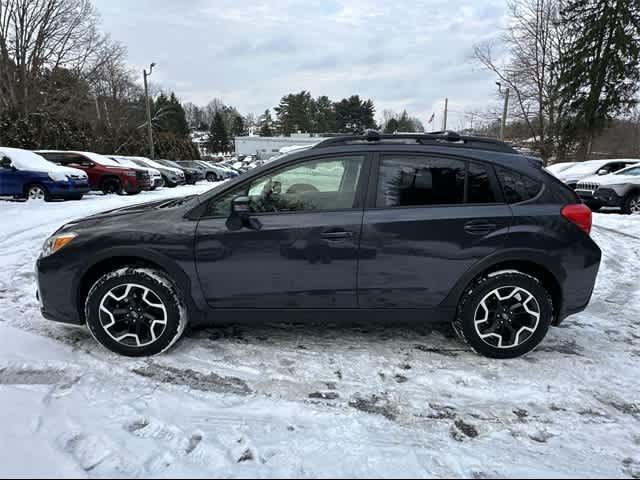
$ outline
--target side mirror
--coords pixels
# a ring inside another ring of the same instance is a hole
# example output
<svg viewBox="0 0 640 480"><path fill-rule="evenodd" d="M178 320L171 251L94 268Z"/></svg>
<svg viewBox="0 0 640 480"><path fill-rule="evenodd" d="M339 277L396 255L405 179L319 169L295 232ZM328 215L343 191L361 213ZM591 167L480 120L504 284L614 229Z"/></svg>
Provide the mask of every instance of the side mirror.
<svg viewBox="0 0 640 480"><path fill-rule="evenodd" d="M4 169L13 169L13 167L12 162L10 158L6 156L3 156L0 160L0 167Z"/></svg>
<svg viewBox="0 0 640 480"><path fill-rule="evenodd" d="M610 172L606 171L608 170L602 169L597 172L597 175L601 176L606 175Z"/></svg>
<svg viewBox="0 0 640 480"><path fill-rule="evenodd" d="M240 196L232 199L231 210L231 214L226 223L227 228L232 231L237 231L242 229L243 227L252 230L258 231L262 229L262 224L259 219L251 216L250 198L247 196Z"/></svg>

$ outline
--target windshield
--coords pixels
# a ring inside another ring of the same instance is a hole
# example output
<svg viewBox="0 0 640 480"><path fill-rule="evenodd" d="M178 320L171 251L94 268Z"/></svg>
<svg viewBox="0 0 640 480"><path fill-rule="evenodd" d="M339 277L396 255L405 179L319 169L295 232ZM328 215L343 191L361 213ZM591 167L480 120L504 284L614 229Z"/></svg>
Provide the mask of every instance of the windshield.
<svg viewBox="0 0 640 480"><path fill-rule="evenodd" d="M168 160L161 160L162 163L168 166L175 168L182 168L180 165L175 162Z"/></svg>
<svg viewBox="0 0 640 480"><path fill-rule="evenodd" d="M113 160L121 165L133 168L140 168L141 165L140 165L129 159L117 157L109 157Z"/></svg>
<svg viewBox="0 0 640 480"><path fill-rule="evenodd" d="M88 158L94 162L100 165L104 166L119 167L123 167L118 162L108 157L93 153L89 152L76 152Z"/></svg>
<svg viewBox="0 0 640 480"><path fill-rule="evenodd" d="M163 169L167 168L167 166L158 163L150 159L144 158L133 158L132 160L137 163L146 167L158 168Z"/></svg>

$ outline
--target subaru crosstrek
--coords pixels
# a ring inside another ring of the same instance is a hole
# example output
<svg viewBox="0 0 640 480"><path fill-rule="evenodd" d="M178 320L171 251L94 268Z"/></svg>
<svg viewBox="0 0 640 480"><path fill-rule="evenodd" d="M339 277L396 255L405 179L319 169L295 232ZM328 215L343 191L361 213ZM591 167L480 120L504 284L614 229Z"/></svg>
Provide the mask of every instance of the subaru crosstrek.
<svg viewBox="0 0 640 480"><path fill-rule="evenodd" d="M182 335L186 327L210 323L318 320L335 320L451 322L457 334L477 352L495 358L513 358L531 351L544 339L550 327L585 309L591 298L602 254L590 236L592 213L569 188L543 169L539 160L519 154L505 143L450 133L390 136L370 132L366 136L331 138L310 149L289 155L221 185L204 194L113 210L66 224L47 240L37 266L42 313L48 319L87 326L100 343L115 352L130 356L148 356L168 350Z"/></svg>
<svg viewBox="0 0 640 480"><path fill-rule="evenodd" d="M60 166L50 163L40 156L27 150L0 147L0 196L5 196L35 200L49 201L54 199L79 200L90 190L87 175L81 170Z"/></svg>

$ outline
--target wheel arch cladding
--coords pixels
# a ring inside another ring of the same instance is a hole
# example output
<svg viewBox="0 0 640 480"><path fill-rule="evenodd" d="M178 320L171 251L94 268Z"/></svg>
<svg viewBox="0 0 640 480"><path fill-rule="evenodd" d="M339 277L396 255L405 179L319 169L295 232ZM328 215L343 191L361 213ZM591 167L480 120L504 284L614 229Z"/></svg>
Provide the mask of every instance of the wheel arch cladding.
<svg viewBox="0 0 640 480"><path fill-rule="evenodd" d="M451 302L456 309L465 290L479 279L500 271L507 271L511 270L521 272L529 275L537 279L549 293L553 302L554 317L557 316L562 309L564 301L560 282L555 274L546 266L539 262L532 260L525 260L514 258L495 262L489 265L484 265L463 278L447 300L447 303Z"/></svg>
<svg viewBox="0 0 640 480"><path fill-rule="evenodd" d="M80 278L77 291L76 306L81 319L85 322L85 304L88 293L93 286L102 276L119 269L127 267L138 267L154 269L166 274L168 278L172 280L183 296L190 322L197 323L202 315L195 305L191 290L191 282L185 272L178 266L167 260L162 260L159 256L138 252L126 254L112 254L98 259L85 270Z"/></svg>

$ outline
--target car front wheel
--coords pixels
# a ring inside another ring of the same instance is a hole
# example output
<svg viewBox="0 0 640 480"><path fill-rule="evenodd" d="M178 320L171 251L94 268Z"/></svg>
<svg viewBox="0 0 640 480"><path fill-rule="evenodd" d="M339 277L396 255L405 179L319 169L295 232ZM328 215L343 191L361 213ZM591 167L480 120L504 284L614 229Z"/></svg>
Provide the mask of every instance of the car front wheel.
<svg viewBox="0 0 640 480"><path fill-rule="evenodd" d="M182 337L187 324L186 309L176 286L163 272L147 268L129 267L111 272L100 278L90 290L85 303L85 313L87 324L94 338L106 348L121 355L132 357L145 357L160 354L171 348Z"/></svg>
<svg viewBox="0 0 640 480"><path fill-rule="evenodd" d="M625 198L622 209L623 213L629 215L640 215L640 193L635 192L630 194Z"/></svg>
<svg viewBox="0 0 640 480"><path fill-rule="evenodd" d="M454 328L459 337L477 353L491 358L508 359L519 357L533 351L544 339L553 321L553 305L549 293L536 278L520 272L508 271L490 275L480 279L465 291L460 302L454 324Z"/></svg>
<svg viewBox="0 0 640 480"><path fill-rule="evenodd" d="M34 201L47 201L47 202L51 200L48 190L43 186L39 184L34 184L27 187L26 192L26 196L27 200Z"/></svg>

